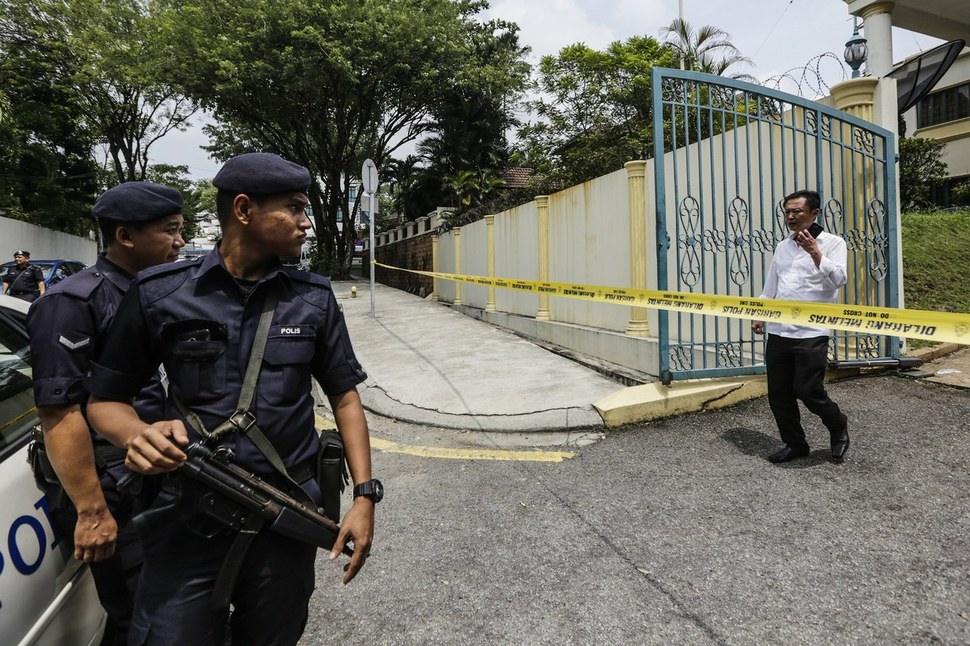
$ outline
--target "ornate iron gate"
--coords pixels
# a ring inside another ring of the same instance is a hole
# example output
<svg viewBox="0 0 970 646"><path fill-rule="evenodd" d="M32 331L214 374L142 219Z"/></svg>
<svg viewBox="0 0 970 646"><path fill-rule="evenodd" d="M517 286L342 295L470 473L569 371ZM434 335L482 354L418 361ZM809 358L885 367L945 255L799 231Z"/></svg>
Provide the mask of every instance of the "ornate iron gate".
<svg viewBox="0 0 970 646"><path fill-rule="evenodd" d="M654 68L653 72L654 154L659 290L758 297L776 244L789 234L782 209L783 196L800 189L818 190L822 198L822 223L826 230L844 238L848 247L848 283L840 296L846 304L897 307L899 290L894 133L820 103L747 83L699 73ZM763 373L763 338L752 334L748 321L675 312L659 311L660 373L662 380ZM830 344L830 360L876 362L899 357L899 338L836 331Z"/></svg>

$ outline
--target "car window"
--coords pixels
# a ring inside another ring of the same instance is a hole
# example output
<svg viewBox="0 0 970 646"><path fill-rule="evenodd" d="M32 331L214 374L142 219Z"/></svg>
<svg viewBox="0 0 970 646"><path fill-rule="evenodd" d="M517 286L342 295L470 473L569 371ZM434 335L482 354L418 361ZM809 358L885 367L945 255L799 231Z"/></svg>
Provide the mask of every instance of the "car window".
<svg viewBox="0 0 970 646"><path fill-rule="evenodd" d="M25 315L0 308L0 458L5 457L8 451L22 444L18 441L26 437L35 422L29 343L25 323Z"/></svg>
<svg viewBox="0 0 970 646"><path fill-rule="evenodd" d="M43 273L44 279L45 281L49 279L51 275L54 265L49 263L31 263L36 266L40 267Z"/></svg>
<svg viewBox="0 0 970 646"><path fill-rule="evenodd" d="M52 284L59 282L73 273L64 265L60 265L57 269L54 274L54 278L49 281Z"/></svg>

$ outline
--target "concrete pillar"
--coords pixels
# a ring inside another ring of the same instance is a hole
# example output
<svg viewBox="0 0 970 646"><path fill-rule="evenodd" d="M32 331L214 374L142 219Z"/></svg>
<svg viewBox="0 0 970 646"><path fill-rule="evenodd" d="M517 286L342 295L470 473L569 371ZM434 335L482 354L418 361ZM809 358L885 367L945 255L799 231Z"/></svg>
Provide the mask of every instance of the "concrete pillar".
<svg viewBox="0 0 970 646"><path fill-rule="evenodd" d="M630 266L630 284L633 289L647 289L646 207L645 200L645 175L646 161L629 161L623 166L627 169L628 183L629 242ZM627 335L641 337L649 336L649 327L647 319L648 312L646 308L630 307L630 317L626 330Z"/></svg>
<svg viewBox="0 0 970 646"><path fill-rule="evenodd" d="M454 244L455 265L454 274L461 274L461 257L460 234L460 228L453 228ZM462 305L462 283L457 281L455 283L455 296L454 305L458 306Z"/></svg>
<svg viewBox="0 0 970 646"><path fill-rule="evenodd" d="M549 267L548 256L549 244L548 195L535 196L537 208L538 246L538 272L540 281L549 281ZM538 309L536 315L536 320L546 321L550 320L549 305L549 294L540 293Z"/></svg>
<svg viewBox="0 0 970 646"><path fill-rule="evenodd" d="M494 215L485 215L487 246L487 274L489 278L495 278L495 253L494 230ZM496 289L494 285L489 285L487 301L484 312L496 312L495 295Z"/></svg>
<svg viewBox="0 0 970 646"><path fill-rule="evenodd" d="M892 22L892 13L895 3L891 1L882 1L867 6L861 12L864 28L864 33L869 51L866 68L871 76L882 77L889 73L893 67Z"/></svg>
<svg viewBox="0 0 970 646"><path fill-rule="evenodd" d="M432 272L436 274L439 272L439 238L437 234L431 234L432 258ZM437 303L439 299L439 281L436 275L433 279L433 289L430 300Z"/></svg>
<svg viewBox="0 0 970 646"><path fill-rule="evenodd" d="M831 96L835 104L836 108L867 121L873 122L873 110L875 91L880 79L873 77L859 77L838 83L830 88Z"/></svg>

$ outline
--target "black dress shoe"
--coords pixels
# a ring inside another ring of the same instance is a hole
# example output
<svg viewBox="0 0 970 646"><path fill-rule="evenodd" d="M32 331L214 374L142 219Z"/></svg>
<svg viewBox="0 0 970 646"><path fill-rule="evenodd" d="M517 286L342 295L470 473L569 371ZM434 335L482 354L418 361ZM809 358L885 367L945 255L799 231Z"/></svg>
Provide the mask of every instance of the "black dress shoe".
<svg viewBox="0 0 970 646"><path fill-rule="evenodd" d="M782 463L801 458L807 457L809 454L809 448L796 450L786 445L782 448L774 453L770 454L767 459L771 462L776 463Z"/></svg>
<svg viewBox="0 0 970 646"><path fill-rule="evenodd" d="M831 449L832 457L837 461L842 461L850 445L850 441L846 425L841 431L831 436Z"/></svg>

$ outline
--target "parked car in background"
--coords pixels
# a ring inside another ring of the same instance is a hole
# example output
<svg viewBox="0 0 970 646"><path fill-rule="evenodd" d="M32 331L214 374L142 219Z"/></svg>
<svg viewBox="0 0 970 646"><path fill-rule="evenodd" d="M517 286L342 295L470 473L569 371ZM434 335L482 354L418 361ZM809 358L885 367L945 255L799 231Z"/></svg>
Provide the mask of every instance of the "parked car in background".
<svg viewBox="0 0 970 646"><path fill-rule="evenodd" d="M45 284L48 288L67 277L84 269L86 265L80 261L59 259L55 260L34 260L30 259L30 264L41 268L43 272ZM5 272L9 268L16 265L15 261L9 261L2 264L0 273Z"/></svg>
<svg viewBox="0 0 970 646"><path fill-rule="evenodd" d="M106 616L98 600L93 578L87 565L72 558L72 538L63 536L53 525L45 496L36 484L27 459L28 446L32 431L39 423L34 406L29 346L25 320L29 302L0 294L0 497L0 643L14 645L90 646L99 643L104 632Z"/></svg>

